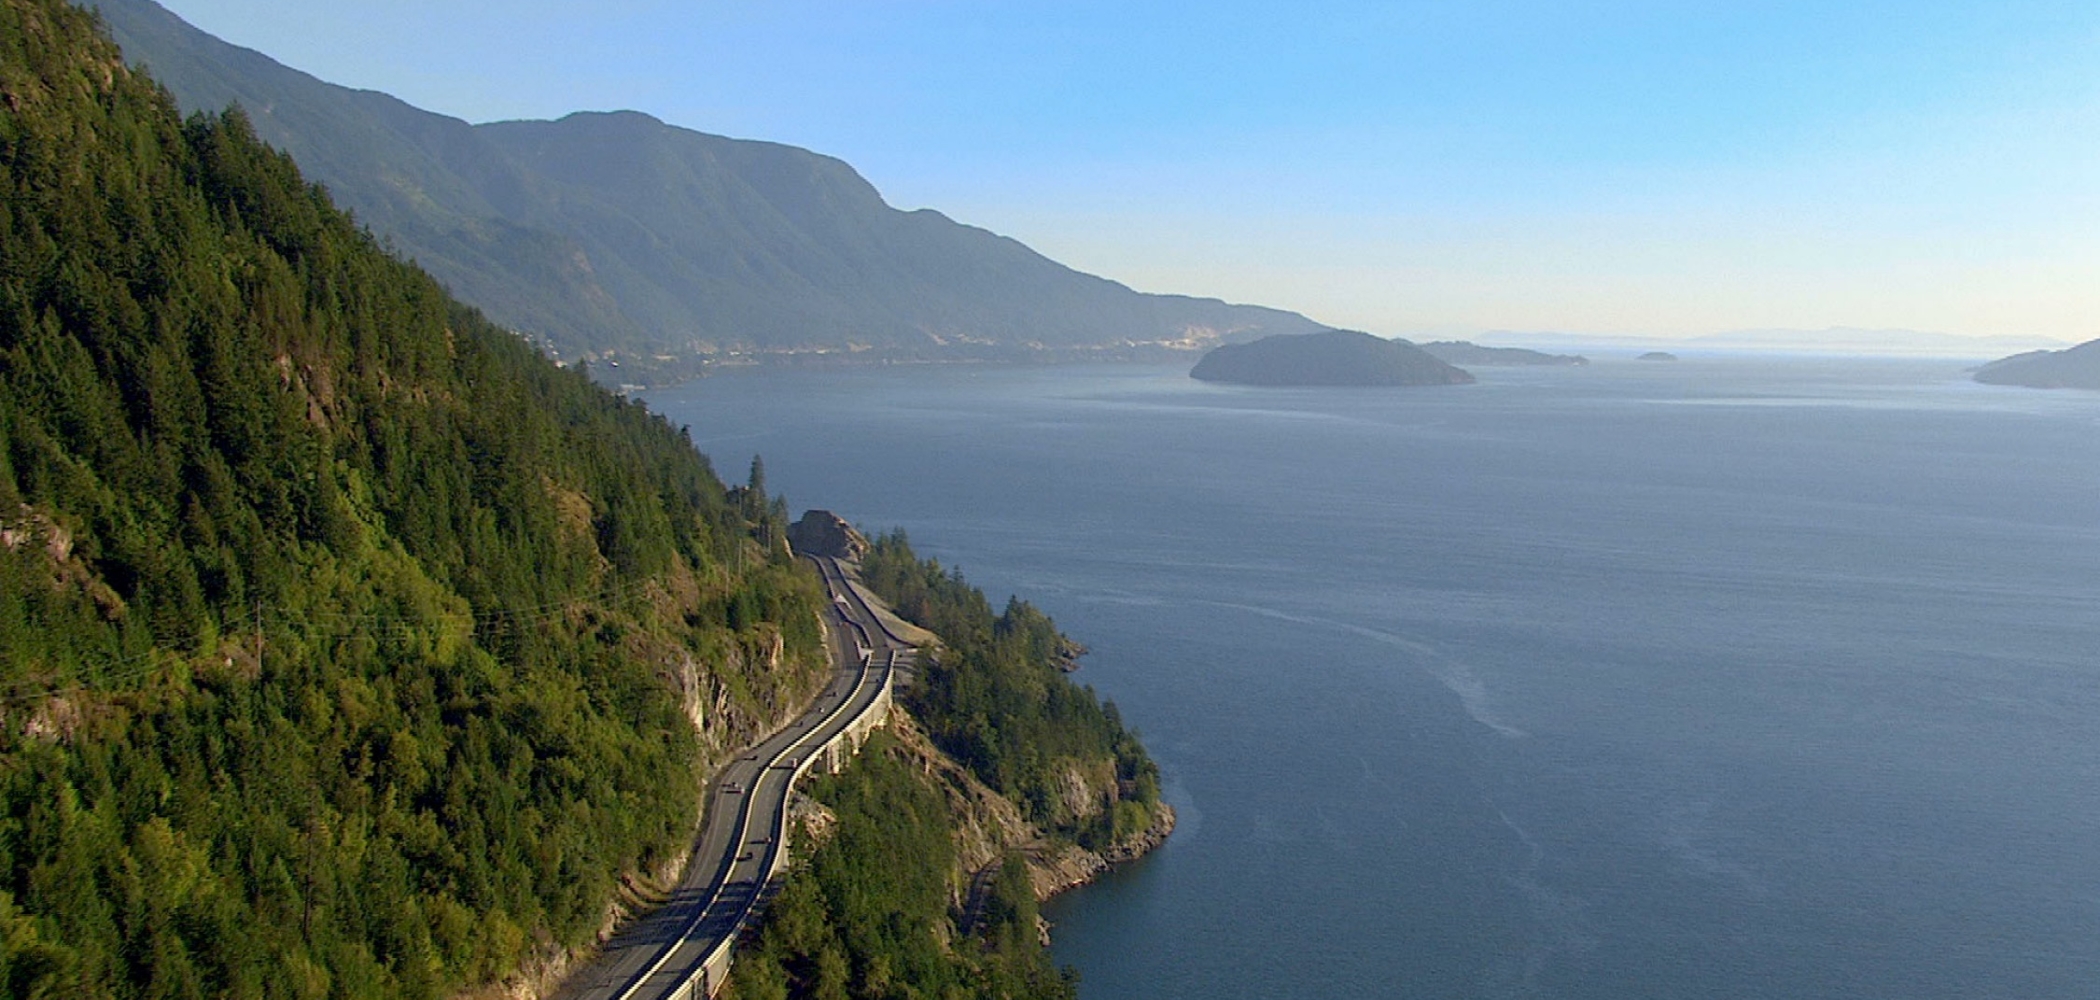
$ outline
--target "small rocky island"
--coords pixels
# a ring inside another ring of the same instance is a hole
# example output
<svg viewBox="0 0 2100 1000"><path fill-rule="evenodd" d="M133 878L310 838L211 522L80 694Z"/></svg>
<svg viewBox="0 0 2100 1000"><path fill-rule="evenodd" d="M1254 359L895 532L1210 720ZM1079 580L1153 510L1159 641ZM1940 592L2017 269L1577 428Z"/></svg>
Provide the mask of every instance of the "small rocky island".
<svg viewBox="0 0 2100 1000"><path fill-rule="evenodd" d="M2055 351L2042 350L2013 355L1987 364L1974 371L1973 378L1980 383L2038 388L2068 388L2100 390L2100 340L2092 340L2067 349Z"/></svg>
<svg viewBox="0 0 2100 1000"><path fill-rule="evenodd" d="M1475 381L1472 375L1403 340L1389 340L1361 332L1333 330L1309 334L1269 336L1243 344L1222 345L1203 356L1189 374L1201 381L1263 386L1406 386L1466 384Z"/></svg>
<svg viewBox="0 0 2100 1000"><path fill-rule="evenodd" d="M1499 366L1581 366L1589 363L1587 358L1579 355L1552 354L1525 348L1483 346L1469 341L1436 341L1421 345L1422 350L1452 365Z"/></svg>
<svg viewBox="0 0 2100 1000"><path fill-rule="evenodd" d="M1663 351L1649 351L1637 356L1635 360L1653 362L1669 362L1679 360L1677 356L1669 352Z"/></svg>

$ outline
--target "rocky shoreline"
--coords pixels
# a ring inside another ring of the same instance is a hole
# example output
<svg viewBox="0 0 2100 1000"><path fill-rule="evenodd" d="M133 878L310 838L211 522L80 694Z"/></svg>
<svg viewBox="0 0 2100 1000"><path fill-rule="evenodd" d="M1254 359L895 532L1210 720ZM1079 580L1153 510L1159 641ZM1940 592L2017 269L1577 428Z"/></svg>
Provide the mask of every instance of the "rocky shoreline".
<svg viewBox="0 0 2100 1000"><path fill-rule="evenodd" d="M1053 850L1040 846L1030 848L1025 853L1037 901L1045 901L1057 895L1093 882L1110 869L1136 860L1163 845L1176 827L1177 817L1171 806L1161 801L1157 806L1153 823L1144 830L1099 852L1091 851L1077 845L1064 845Z"/></svg>

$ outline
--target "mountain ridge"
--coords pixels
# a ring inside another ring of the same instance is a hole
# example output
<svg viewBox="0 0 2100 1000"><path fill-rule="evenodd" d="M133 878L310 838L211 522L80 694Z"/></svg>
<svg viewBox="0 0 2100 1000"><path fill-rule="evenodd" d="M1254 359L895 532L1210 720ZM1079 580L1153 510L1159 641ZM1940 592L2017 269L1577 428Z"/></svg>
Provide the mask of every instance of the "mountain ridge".
<svg viewBox="0 0 2100 1000"><path fill-rule="evenodd" d="M1480 344L1496 346L1538 346L1598 350L1653 346L1710 350L1816 354L1855 354L1933 357L1981 357L2001 352L2068 347L2068 342L2044 336L1993 335L1978 336L1898 328L1827 327L1819 329L1785 328L1740 329L1693 335L1584 334L1555 331L1489 330L1474 336Z"/></svg>
<svg viewBox="0 0 2100 1000"><path fill-rule="evenodd" d="M1296 313L1205 298L1148 293L1059 264L1015 240L929 210L899 211L842 159L778 143L722 137L669 125L640 111L576 112L558 119L476 124L420 109L380 92L340 87L208 35L148 0L99 0L98 7L131 61L148 66L189 112L242 103L264 140L290 153L362 221L494 319L569 357L611 354L629 362L738 351L869 350L886 357L1028 357L1063 351L1129 351L1143 346L1191 348L1278 332L1310 332L1323 326Z"/></svg>

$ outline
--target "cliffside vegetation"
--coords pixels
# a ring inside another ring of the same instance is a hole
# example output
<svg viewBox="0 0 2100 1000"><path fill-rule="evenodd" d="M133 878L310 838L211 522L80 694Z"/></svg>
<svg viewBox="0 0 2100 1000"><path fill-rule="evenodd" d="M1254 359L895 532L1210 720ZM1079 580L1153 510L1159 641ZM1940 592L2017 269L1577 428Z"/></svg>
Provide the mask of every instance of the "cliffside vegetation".
<svg viewBox="0 0 2100 1000"><path fill-rule="evenodd" d="M751 490L732 498L681 432L552 364L381 248L233 112L179 119L172 98L123 63L89 15L54 0L0 0L0 996L431 998L498 977L598 930L622 874L663 869L684 845L697 811L696 767L806 696L823 672L816 581L787 562L779 507Z"/></svg>
<svg viewBox="0 0 2100 1000"><path fill-rule="evenodd" d="M782 1000L790 996L829 1000L887 1000L891 998L1000 998L1004 1000L1067 1000L1074 995L1074 977L1053 967L1040 941L1034 893L1018 855L1009 855L993 882L982 918L966 937L952 923L950 875L955 865L954 815L928 777L895 752L896 740L878 732L841 776L818 780L810 792L836 815L836 833L793 872L767 910L755 944L739 953L732 977L732 1000Z"/></svg>
<svg viewBox="0 0 2100 1000"><path fill-rule="evenodd" d="M915 685L902 702L927 735L878 733L841 776L819 781L810 792L836 815L832 835L799 863L766 913L756 939L739 953L731 981L733 1000L941 998L1066 999L1075 995L1076 976L1053 966L1041 942L1035 878L1027 860L1054 858L1074 844L1097 849L1152 831L1160 813L1157 769L1114 710L1063 672L1074 647L1041 611L1015 599L996 615L982 592L935 562L918 559L901 531L877 538L861 561L861 578L899 613L940 636L938 649L921 651ZM975 794L998 804L993 810L965 805ZM963 861L960 845L967 840L976 858Z"/></svg>
<svg viewBox="0 0 2100 1000"><path fill-rule="evenodd" d="M1021 804L1025 816L1048 833L1096 850L1140 831L1151 823L1158 800L1158 771L1112 703L1103 703L1091 688L1074 683L1062 668L1073 645L1058 633L1051 619L1028 603L1011 598L1003 611L995 614L983 592L936 562L918 559L901 530L877 538L862 563L862 579L904 617L942 637L939 651L925 658L906 703L937 744L994 789Z"/></svg>

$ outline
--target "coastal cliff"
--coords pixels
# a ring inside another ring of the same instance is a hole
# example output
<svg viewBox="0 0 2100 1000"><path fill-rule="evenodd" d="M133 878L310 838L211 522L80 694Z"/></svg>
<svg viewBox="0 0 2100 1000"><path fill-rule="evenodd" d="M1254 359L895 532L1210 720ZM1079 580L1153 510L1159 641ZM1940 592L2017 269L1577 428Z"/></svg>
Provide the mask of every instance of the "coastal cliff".
<svg viewBox="0 0 2100 1000"><path fill-rule="evenodd" d="M887 983L876 995L986 995L1063 1000L1074 996L1072 979L1051 963L1038 903L1161 846L1174 829L1175 812L1159 799L1157 769L1114 708L1066 676L1078 647L1039 610L1014 598L997 614L983 593L936 563L918 559L900 533L869 541L861 561L846 566L856 588L884 603L877 617L916 630L916 663L887 724L841 774L812 781L797 806L796 858L764 920L737 953L727 995L745 1000L829 995L847 981ZM804 519L804 541L815 544L859 536L841 518L814 511Z"/></svg>

